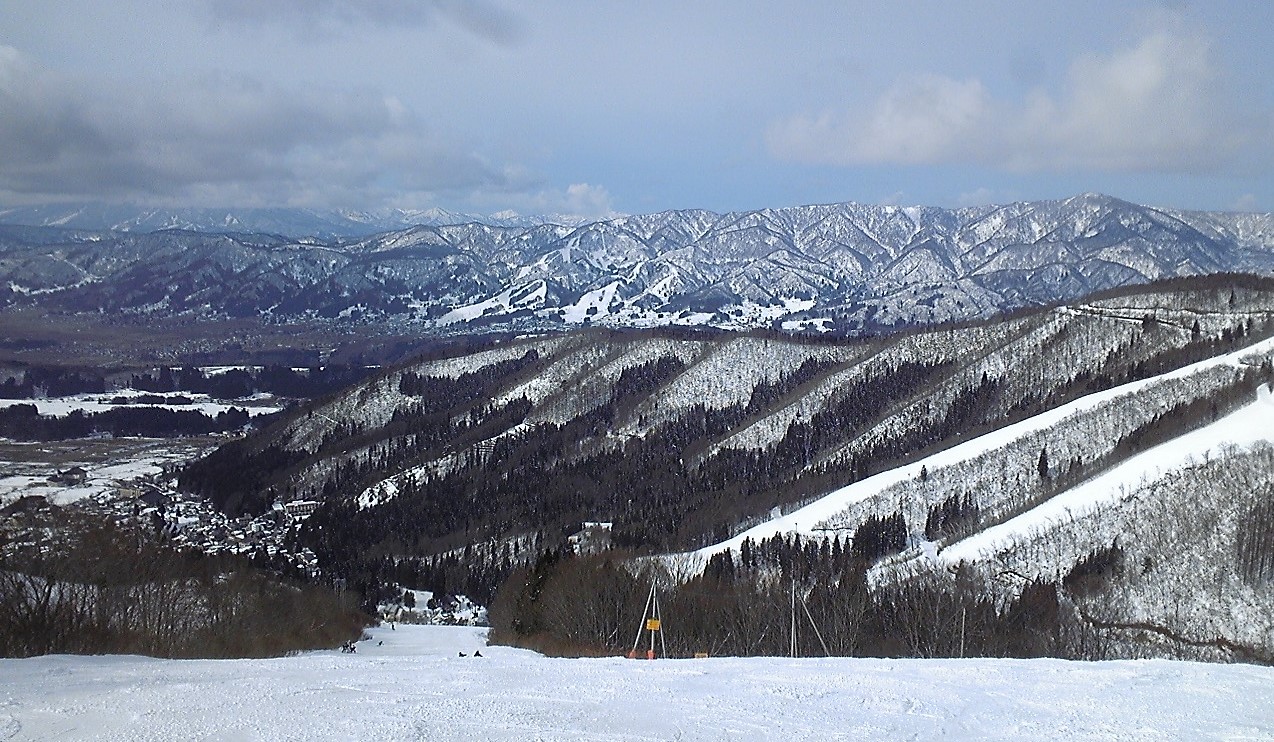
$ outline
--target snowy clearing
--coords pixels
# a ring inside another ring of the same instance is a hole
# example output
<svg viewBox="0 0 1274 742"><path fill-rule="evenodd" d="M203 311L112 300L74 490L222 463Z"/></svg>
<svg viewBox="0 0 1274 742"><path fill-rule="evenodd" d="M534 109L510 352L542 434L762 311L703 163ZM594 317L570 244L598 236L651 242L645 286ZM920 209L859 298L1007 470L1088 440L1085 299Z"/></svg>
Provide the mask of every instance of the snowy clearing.
<svg viewBox="0 0 1274 742"><path fill-rule="evenodd" d="M1102 739L1270 739L1274 731L1274 668L1245 665L1213 665L1156 660L1085 663L1056 660L930 660L723 658L695 660L549 659L524 650L485 646L485 628L406 626L375 628L354 654L326 651L270 660L162 660L132 656L59 656L0 661L0 739L234 739L239 740L422 739L470 740L515 739L659 740L674 739Z"/></svg>

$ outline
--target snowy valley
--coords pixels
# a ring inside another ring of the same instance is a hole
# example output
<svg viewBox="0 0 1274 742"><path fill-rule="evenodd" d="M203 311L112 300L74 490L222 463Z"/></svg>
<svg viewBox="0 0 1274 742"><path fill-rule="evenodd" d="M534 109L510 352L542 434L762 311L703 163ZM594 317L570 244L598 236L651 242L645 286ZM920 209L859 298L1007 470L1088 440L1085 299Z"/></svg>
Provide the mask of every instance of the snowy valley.
<svg viewBox="0 0 1274 742"><path fill-rule="evenodd" d="M218 695L237 710L219 716L212 705L152 726L156 735L381 737L382 732L461 738L911 735L1081 737L1263 734L1271 723L1266 666L1274 662L1274 279L1260 276L1264 226L1177 214L1172 223L1207 227L1251 251L1250 274L1216 273L1207 240L1137 278L1018 288L989 299L976 312L914 313L912 308L868 323L822 322L821 297L685 306L684 323L620 306L636 282L592 282L561 267L582 256L628 254L611 241L559 244L522 277L549 272L577 281L570 299L541 276L527 284L486 283L483 294L425 312L429 331L453 328L453 340L432 339L409 360L384 364L30 368L4 382L9 436L58 437L68 424L84 428L57 446L7 442L14 454L61 463L15 463L0 478L0 677L36 679L0 710L0 734L137 736L135 717L110 721L103 710L140 693L139 719L176 703L171 687ZM110 417L184 415L226 426L215 437L140 440ZM1091 214L1091 224L1068 215L1068 249L1136 223L1094 197L1059 205ZM15 312L78 296L127 297L106 281L11 292ZM963 265L1018 221L983 213L978 228L948 224ZM659 655L676 661L628 662L645 598L659 595ZM397 622L489 619L490 629L383 624L346 654L325 649L350 638L372 615ZM179 325L174 295L99 308L105 318L163 314ZM367 255L419 249L424 230L359 239ZM202 285L228 287L253 271L210 258ZM265 252L244 248L241 236L198 237L258 257L286 248L281 237L252 237ZM1072 264L1077 275L1125 275L1107 260L1124 247ZM1209 690L1208 708L1127 715ZM166 239L186 251L189 233L137 234L122 238L138 251ZM614 706L614 696L652 698L673 710L654 726L640 704ZM464 335L485 317L531 332ZM193 659L177 664L140 657L70 658L65 653L128 653ZM322 699L332 716L301 714L295 697ZM524 693L549 677L572 677L547 693ZM910 252L899 259L911 278L926 275ZM841 331L787 334L785 322ZM933 286L980 286L944 273ZM700 240L722 223L700 213ZM538 226L561 237L571 230L614 228ZM748 281L730 282L732 296L749 296ZM216 663L196 658L288 656ZM667 313L666 303L624 305Z"/></svg>

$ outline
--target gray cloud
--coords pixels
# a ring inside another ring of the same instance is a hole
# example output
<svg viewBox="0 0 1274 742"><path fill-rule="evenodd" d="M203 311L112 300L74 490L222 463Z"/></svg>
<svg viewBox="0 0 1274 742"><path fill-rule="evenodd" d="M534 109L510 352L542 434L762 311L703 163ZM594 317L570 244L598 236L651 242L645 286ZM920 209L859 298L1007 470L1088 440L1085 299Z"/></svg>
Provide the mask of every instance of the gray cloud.
<svg viewBox="0 0 1274 742"><path fill-rule="evenodd" d="M1133 46L1110 54L1087 54L1073 61L1064 90L1059 93L1037 88L1019 102L999 99L977 77L959 80L934 74L903 81L878 98L865 112L855 114L831 112L793 117L775 124L767 134L771 153L785 160L837 164L975 164L1019 172L1087 170L1126 172L1214 173L1240 171L1271 159L1272 131L1267 114L1240 112L1242 103L1225 97L1223 74L1213 60L1208 39L1177 27L1155 29Z"/></svg>
<svg viewBox="0 0 1274 742"><path fill-rule="evenodd" d="M391 194L432 194L508 186L505 174L463 148L436 135L401 103L368 90L287 90L243 76L212 74L157 85L106 85L71 79L43 68L13 48L0 46L0 195L11 201L74 197L176 201L189 200L222 204L288 203L311 205L355 205L373 203Z"/></svg>
<svg viewBox="0 0 1274 742"><path fill-rule="evenodd" d="M410 27L429 25L440 20L452 24L477 37L498 45L507 46L517 43L524 36L524 23L520 17L496 4L479 0L203 0L214 19L239 23L279 23L298 28L316 28L332 32L353 25L405 26Z"/></svg>

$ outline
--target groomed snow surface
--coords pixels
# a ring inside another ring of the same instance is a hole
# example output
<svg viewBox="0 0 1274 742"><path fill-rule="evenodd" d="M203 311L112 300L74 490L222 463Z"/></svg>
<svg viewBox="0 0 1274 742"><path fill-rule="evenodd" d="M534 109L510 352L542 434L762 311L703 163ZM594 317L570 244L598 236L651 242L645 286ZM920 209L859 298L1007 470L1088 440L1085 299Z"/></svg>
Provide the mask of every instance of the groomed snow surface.
<svg viewBox="0 0 1274 742"><path fill-rule="evenodd" d="M1105 472L1062 493L1025 513L954 544L940 553L939 558L945 564L954 565L993 553L996 549L1010 545L1026 535L1072 521L1109 503L1132 497L1141 485L1160 478L1168 471L1185 467L1197 460L1224 454L1230 447L1249 448L1262 441L1274 443L1274 399L1268 386L1258 390L1257 400L1209 425L1177 437L1135 456L1131 456Z"/></svg>
<svg viewBox="0 0 1274 742"><path fill-rule="evenodd" d="M720 552L740 549L745 539L757 542L779 534L796 533L823 537L822 524L851 506L875 496L900 483L918 479L923 468L932 472L976 457L1058 424L1068 417L1095 408L1121 396L1135 394L1166 379L1183 378L1217 366L1255 365L1259 359L1274 352L1274 339L1267 339L1244 349L1205 360L1173 371L1097 392L959 444L922 459L877 474L832 491L802 507L758 524L724 541L691 553L700 562ZM1121 463L1112 471L1067 492L977 542L980 549L991 538L1002 540L1013 532L1034 527L1061 514L1068 515L1112 499L1125 492L1130 485L1189 464L1197 457L1205 457L1230 446L1248 447L1259 441L1274 441L1271 392L1268 387L1261 387L1256 400L1237 412L1194 433L1186 434ZM961 558L971 555L964 551L958 552Z"/></svg>
<svg viewBox="0 0 1274 742"><path fill-rule="evenodd" d="M1245 665L1212 665L1155 660L1084 663L1055 660L928 660L721 658L691 660L549 659L527 651L485 646L485 628L399 625L374 629L355 654L324 651L271 660L162 660L132 656L57 656L0 661L0 739L239 740L513 740L832 739L1129 740L1274 739L1274 668Z"/></svg>

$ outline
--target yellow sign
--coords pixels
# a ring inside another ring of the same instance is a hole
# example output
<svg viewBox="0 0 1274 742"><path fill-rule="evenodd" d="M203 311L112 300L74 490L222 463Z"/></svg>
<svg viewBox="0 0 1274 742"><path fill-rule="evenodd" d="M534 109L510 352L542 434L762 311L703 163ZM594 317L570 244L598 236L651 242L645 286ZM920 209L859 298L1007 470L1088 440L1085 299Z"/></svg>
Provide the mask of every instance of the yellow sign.
<svg viewBox="0 0 1274 742"><path fill-rule="evenodd" d="M649 618L646 623L646 630L654 632L655 631L659 631L661 627L661 623L659 619L655 618Z"/></svg>

